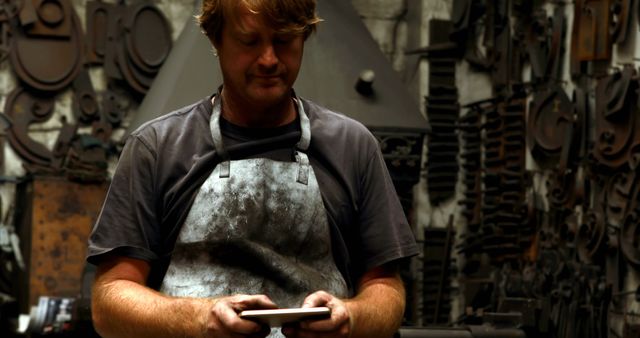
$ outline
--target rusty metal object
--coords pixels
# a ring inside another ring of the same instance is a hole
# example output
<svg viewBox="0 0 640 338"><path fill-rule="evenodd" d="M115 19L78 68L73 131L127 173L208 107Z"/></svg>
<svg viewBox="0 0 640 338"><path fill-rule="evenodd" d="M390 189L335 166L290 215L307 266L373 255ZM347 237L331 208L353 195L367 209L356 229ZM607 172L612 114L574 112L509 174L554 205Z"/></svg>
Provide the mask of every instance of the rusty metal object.
<svg viewBox="0 0 640 338"><path fill-rule="evenodd" d="M481 208L481 218L478 224L470 221L470 226L477 231L470 232L461 251L468 255L479 253L487 253L492 264L498 264L519 259L530 247L533 239L534 229L526 220L527 206L525 202L527 179L525 168L525 144L524 131L525 101L524 92L518 90L517 94L507 99L498 99L480 106L484 117L482 145L484 146L484 154L480 169L482 173ZM468 176L467 185L477 187L474 176ZM472 205L472 201L468 197L462 203Z"/></svg>
<svg viewBox="0 0 640 338"><path fill-rule="evenodd" d="M637 211L631 211L625 219L621 230L619 239L620 249L627 261L636 267L640 267L640 244L638 239L640 238L640 226L639 228L640 218Z"/></svg>
<svg viewBox="0 0 640 338"><path fill-rule="evenodd" d="M87 13L92 20L88 31L97 38L97 42L90 44L89 55L90 62L103 63L106 75L111 79L122 80L139 95L145 95L161 66L168 56L172 43L171 31L169 24L162 13L152 2L145 1L132 6L128 6L100 3L92 3Z"/></svg>
<svg viewBox="0 0 640 338"><path fill-rule="evenodd" d="M85 264L86 242L92 226L97 217L107 189L107 184L80 184L57 178L36 177L31 181L23 183L18 188L17 200L23 213L18 218L23 232L21 236L26 242L28 269L23 278L24 286L21 305L28 312L29 305L36 305L40 296L76 297L81 293L82 275Z"/></svg>
<svg viewBox="0 0 640 338"><path fill-rule="evenodd" d="M528 122L528 135L531 145L531 153L541 166L546 167L556 165L560 157L563 148L566 149L565 145L570 146L570 141L567 145L566 137L572 137L571 132L572 131L574 106L562 88L556 85L550 84L546 90L539 91L534 94L534 98L531 104Z"/></svg>
<svg viewBox="0 0 640 338"><path fill-rule="evenodd" d="M107 156L110 146L111 124L100 121L94 121L92 132L95 136L85 135L77 135L78 124L71 124L64 121L52 150L31 138L29 134L29 126L34 123L46 122L52 115L54 108L54 97L37 97L18 86L7 98L5 109L6 115L12 124L7 132L7 137L12 147L23 160L26 170L31 173L45 173L59 175L64 174L73 179L77 178L86 181L104 181L107 176ZM87 141L89 137L92 141Z"/></svg>
<svg viewBox="0 0 640 338"><path fill-rule="evenodd" d="M65 121L62 127L59 132L58 137L52 151L52 157L51 166L55 171L60 171L66 163L66 160L70 146L77 132L78 126L77 124L70 124Z"/></svg>
<svg viewBox="0 0 640 338"><path fill-rule="evenodd" d="M10 51L11 47L11 26L10 22L18 13L19 9L13 1L6 1L0 4L0 62L5 61L9 56Z"/></svg>
<svg viewBox="0 0 640 338"><path fill-rule="evenodd" d="M576 41L577 60L582 61L609 60L611 56L612 45L609 30L611 23L611 10L609 0L580 0L575 3L577 16L574 20L574 24L578 28L573 32L578 34L573 36Z"/></svg>
<svg viewBox="0 0 640 338"><path fill-rule="evenodd" d="M74 115L79 122L86 124L90 124L94 121L100 119L100 111L98 101L87 69L83 68L73 82L74 95L73 108Z"/></svg>
<svg viewBox="0 0 640 338"><path fill-rule="evenodd" d="M426 325L443 325L450 322L451 301L451 294L452 290L451 283L451 251L455 235L452 224L448 224L447 228L427 228L423 231L425 240L424 244L423 281L423 323Z"/></svg>
<svg viewBox="0 0 640 338"><path fill-rule="evenodd" d="M463 146L461 157L463 161L462 166L464 170L464 184L465 186L464 199L458 202L464 206L463 214L467 220L467 228L470 233L475 233L480 226L481 218L481 199L482 191L481 186L482 182L481 171L481 147L482 143L481 138L481 115L482 109L481 104L473 104L467 114L459 119L458 126L462 134Z"/></svg>
<svg viewBox="0 0 640 338"><path fill-rule="evenodd" d="M403 208L408 217L413 207L413 187L419 180L421 168L422 148L424 141L424 134L417 130L412 133L408 129L401 132L387 128L370 128L370 130L377 140L388 170Z"/></svg>
<svg viewBox="0 0 640 338"><path fill-rule="evenodd" d="M433 54L429 54L428 59L430 63L429 72L429 95L427 99L426 111L431 129L428 140L427 185L431 202L435 205L454 196L458 173L457 155L459 150L459 145L456 126L459 113L458 92L455 83L455 59ZM431 30L431 47L448 43L448 36L441 33L450 31L451 22L442 20L431 20L430 24Z"/></svg>
<svg viewBox="0 0 640 338"><path fill-rule="evenodd" d="M637 150L636 144L640 144L640 134L634 131L640 127L640 119L636 118L637 113L638 83L635 70L631 67L625 67L621 72L617 72L599 81L596 90L595 141L593 152L595 159L601 164L614 170L629 162L631 153Z"/></svg>
<svg viewBox="0 0 640 338"><path fill-rule="evenodd" d="M616 43L621 44L625 42L627 37L631 19L632 15L631 9L633 8L634 2L633 0L611 0L611 5L610 5L612 17L610 27L610 33L612 40Z"/></svg>
<svg viewBox="0 0 640 338"><path fill-rule="evenodd" d="M527 41L526 46L531 62L533 75L536 80L541 82L545 82L550 79L555 80L561 79L561 75L562 55L564 50L563 45L565 34L565 20L563 8L557 7L552 18L548 18L546 12L541 9L535 13L527 34Z"/></svg>
<svg viewBox="0 0 640 338"><path fill-rule="evenodd" d="M464 59L472 65L482 69L488 69L489 65L486 55L482 55L481 51L477 44L478 34L479 28L478 23L480 19L485 13L486 9L484 4L478 1L464 0L455 0L453 3L452 16L451 20L453 24L451 32L449 36L450 40L459 44L459 48L464 48Z"/></svg>
<svg viewBox="0 0 640 338"><path fill-rule="evenodd" d="M4 0L0 5L0 21L5 22L10 20L14 18L19 15L21 3L15 0Z"/></svg>
<svg viewBox="0 0 640 338"><path fill-rule="evenodd" d="M25 32L28 36L37 37L70 38L74 31L72 17L74 11L69 0L24 0L20 14L21 23Z"/></svg>
<svg viewBox="0 0 640 338"><path fill-rule="evenodd" d="M51 151L41 144L32 139L28 134L28 128L30 124L38 122L43 122L49 119L53 112L54 103L53 98L37 98L23 89L19 87L12 91L7 99L4 110L6 115L11 119L12 124L8 131L8 138L11 145L18 155L29 163L46 166L50 164L52 156Z"/></svg>
<svg viewBox="0 0 640 338"><path fill-rule="evenodd" d="M108 90L103 93L102 102L102 110L103 114L102 121L110 123L113 127L119 125L123 118L126 110L125 107L120 103L123 99L121 95L112 90Z"/></svg>
<svg viewBox="0 0 640 338"><path fill-rule="evenodd" d="M20 24L25 27L33 24L38 20L36 11L33 5L33 1L28 0L26 1L22 1L21 6L19 13Z"/></svg>
<svg viewBox="0 0 640 338"><path fill-rule="evenodd" d="M599 208L595 210L589 210L585 218L586 220L580 226L578 230L576 244L578 256L581 262L589 264L594 262L594 260L602 259L604 253L606 238L606 227L604 213Z"/></svg>
<svg viewBox="0 0 640 338"><path fill-rule="evenodd" d="M62 20L70 25L71 31L68 38L55 39L42 37L37 34L33 36L26 33L14 24L12 31L13 35L10 54L11 63L19 79L26 85L37 91L46 92L55 92L63 89L71 83L81 69L84 46L83 41L84 37L79 19L73 10L67 15L65 11ZM47 2L43 2L43 6L47 6ZM43 59L43 55L48 56ZM54 1L53 3L62 4Z"/></svg>
<svg viewBox="0 0 640 338"><path fill-rule="evenodd" d="M125 17L124 24L126 33L124 37L128 59L134 68L145 75L157 73L158 69L166 59L172 46L171 30L169 24L162 13L156 6L149 2L140 4L132 8Z"/></svg>
<svg viewBox="0 0 640 338"><path fill-rule="evenodd" d="M489 58L491 65L492 84L499 89L509 85L513 77L513 67L516 63L514 57L513 43L511 33L509 26L509 4L505 1L493 2L488 11L487 34L491 40L491 42L486 43L488 50L487 54Z"/></svg>
<svg viewBox="0 0 640 338"><path fill-rule="evenodd" d="M87 62L91 64L103 64L109 42L108 41L108 24L110 16L110 11L113 5L99 1L88 1L86 5L87 49Z"/></svg>

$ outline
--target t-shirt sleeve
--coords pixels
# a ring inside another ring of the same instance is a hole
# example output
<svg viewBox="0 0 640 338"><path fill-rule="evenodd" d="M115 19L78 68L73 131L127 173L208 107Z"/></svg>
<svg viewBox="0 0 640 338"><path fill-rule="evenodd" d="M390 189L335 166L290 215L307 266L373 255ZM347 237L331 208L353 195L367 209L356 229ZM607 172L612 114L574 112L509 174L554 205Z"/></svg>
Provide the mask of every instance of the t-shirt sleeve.
<svg viewBox="0 0 640 338"><path fill-rule="evenodd" d="M121 154L100 214L89 238L87 259L88 263L97 264L107 255L117 255L140 259L151 262L158 259L157 249L159 244L158 227L159 227L155 209L157 195L154 189L155 154L148 145L139 136L131 135L127 141Z"/></svg>
<svg viewBox="0 0 640 338"><path fill-rule="evenodd" d="M362 247L362 256L364 263L364 271L398 259L410 257L420 253L415 238L404 213L382 155L376 141L372 140L375 144L366 162L360 184L360 198L358 203L359 213L359 223Z"/></svg>

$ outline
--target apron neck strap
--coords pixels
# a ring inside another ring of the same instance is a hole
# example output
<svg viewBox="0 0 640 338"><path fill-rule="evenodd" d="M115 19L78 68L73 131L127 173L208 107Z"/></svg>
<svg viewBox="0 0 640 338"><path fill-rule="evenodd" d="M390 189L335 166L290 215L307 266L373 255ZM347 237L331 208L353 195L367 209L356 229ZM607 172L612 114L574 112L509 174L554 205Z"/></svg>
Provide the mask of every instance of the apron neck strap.
<svg viewBox="0 0 640 338"><path fill-rule="evenodd" d="M311 137L310 126L310 122L305 112L303 107L302 100L298 98L292 90L293 98L295 103L296 103L300 121L301 129L301 137L299 141L296 146L298 150L303 151L301 152L306 152L309 147Z"/></svg>
<svg viewBox="0 0 640 338"><path fill-rule="evenodd" d="M222 88L221 86L217 93L213 99L213 107L210 119L210 129L215 149L224 162L229 160L229 155L224 145L220 125L222 106L222 99L221 92ZM299 117L301 130L301 137L296 145L296 149L302 152L306 152L309 147L311 137L310 122L304 110L302 100L298 98L293 90L292 91L293 99L296 106Z"/></svg>
<svg viewBox="0 0 640 338"><path fill-rule="evenodd" d="M222 104L221 89L220 89L213 99L213 105L212 114L210 118L210 129L215 149L224 162L229 160L229 155L224 146L223 141L220 125L221 111Z"/></svg>

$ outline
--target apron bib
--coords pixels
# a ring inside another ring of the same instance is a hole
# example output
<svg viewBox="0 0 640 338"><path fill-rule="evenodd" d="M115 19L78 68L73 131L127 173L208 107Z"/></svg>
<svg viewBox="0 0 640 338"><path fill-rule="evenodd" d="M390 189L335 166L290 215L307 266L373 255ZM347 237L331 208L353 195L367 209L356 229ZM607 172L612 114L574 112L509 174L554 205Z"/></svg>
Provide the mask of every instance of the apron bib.
<svg viewBox="0 0 640 338"><path fill-rule="evenodd" d="M217 297L238 294L266 294L280 307L299 307L308 294L322 289L338 297L347 297L346 282L335 265L332 254L328 221L315 175L306 154L310 140L310 125L300 100L296 100L301 126L301 138L296 147L295 162L285 162L263 159L230 160L224 146L220 128L221 100L218 94L214 100L210 126L215 148L222 159L201 187L180 231L171 260L160 291L169 295L184 297ZM280 335L273 330L271 337Z"/></svg>

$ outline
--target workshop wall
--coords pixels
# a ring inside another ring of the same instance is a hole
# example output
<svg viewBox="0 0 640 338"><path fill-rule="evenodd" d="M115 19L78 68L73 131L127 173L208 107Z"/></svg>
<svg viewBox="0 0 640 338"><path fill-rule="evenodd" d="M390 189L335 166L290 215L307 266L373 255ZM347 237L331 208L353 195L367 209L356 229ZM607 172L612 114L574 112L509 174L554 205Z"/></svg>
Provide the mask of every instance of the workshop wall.
<svg viewBox="0 0 640 338"><path fill-rule="evenodd" d="M528 336L555 337L638 337L638 266L636 124L638 109L638 1L450 1L447 14L424 20L429 42L408 46L407 51L423 58L419 91L425 98L425 113L433 127L427 143L426 179L416 189L426 189L417 219L419 228L430 229L452 227L458 236L451 254L454 277L441 270L441 280L452 279L453 291L440 297L453 299L450 321L510 323L507 313L514 310L523 313L518 319ZM457 177L444 175L437 170L444 165L461 167ZM424 315L422 324L447 322ZM434 4L436 14L441 8L434 2L422 2L423 10ZM429 238L425 235L426 250L430 247ZM424 302L422 311L430 310Z"/></svg>
<svg viewBox="0 0 640 338"><path fill-rule="evenodd" d="M375 8L371 1L354 1L375 38L420 101L432 128L425 151L426 164L423 179L416 187L414 221L418 237L426 247L421 269L415 271L425 288L413 290L421 318L413 318L418 324L445 324L465 317L464 322L510 321L504 317L482 316L481 311L506 312L516 309L524 314L521 325L533 336L553 336L634 337L639 335L638 258L636 120L638 113L638 69L640 46L638 42L638 1L432 1L389 1ZM446 269L429 270L430 255L450 258ZM439 274L439 289L429 289L428 271ZM451 231L436 231L451 227L457 235L453 248L443 243ZM458 175L449 175L444 169L459 171ZM440 308L430 307L435 300ZM438 312L449 314L439 319Z"/></svg>

